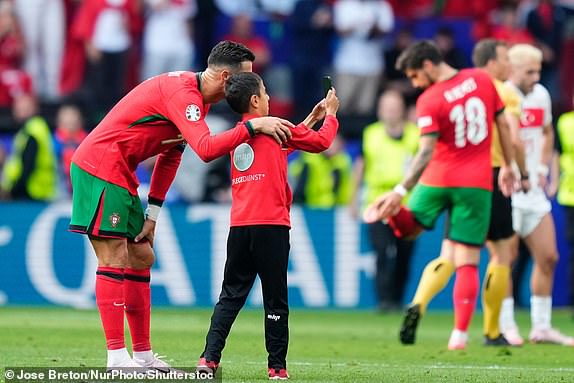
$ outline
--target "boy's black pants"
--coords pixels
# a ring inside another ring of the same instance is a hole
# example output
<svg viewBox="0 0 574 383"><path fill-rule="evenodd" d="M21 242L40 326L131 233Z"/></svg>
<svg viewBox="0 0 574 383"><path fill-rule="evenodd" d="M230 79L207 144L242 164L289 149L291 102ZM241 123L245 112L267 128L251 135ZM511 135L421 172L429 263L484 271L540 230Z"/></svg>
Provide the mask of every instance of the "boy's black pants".
<svg viewBox="0 0 574 383"><path fill-rule="evenodd" d="M253 226L231 227L227 243L227 256L221 293L211 318L211 324L206 339L206 346L202 356L209 361L219 362L228 335L233 323L246 300L258 274L261 280L265 315L265 337L269 368L286 368L286 357L288 346L288 317L287 270L289 250L289 227L276 225L253 225Z"/></svg>

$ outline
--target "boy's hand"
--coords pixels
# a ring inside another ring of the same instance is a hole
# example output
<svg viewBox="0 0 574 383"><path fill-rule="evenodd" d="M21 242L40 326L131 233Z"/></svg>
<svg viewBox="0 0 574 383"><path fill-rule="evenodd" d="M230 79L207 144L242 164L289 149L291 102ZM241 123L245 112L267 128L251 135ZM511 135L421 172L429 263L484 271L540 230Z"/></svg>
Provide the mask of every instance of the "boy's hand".
<svg viewBox="0 0 574 383"><path fill-rule="evenodd" d="M336 95L336 91L335 88L331 88L327 94L326 98L325 99L325 107L326 115L330 115L335 116L339 107L339 100Z"/></svg>
<svg viewBox="0 0 574 383"><path fill-rule="evenodd" d="M311 118L316 121L322 120L325 116L326 112L325 103L325 98L315 105L315 106L311 112L310 115Z"/></svg>

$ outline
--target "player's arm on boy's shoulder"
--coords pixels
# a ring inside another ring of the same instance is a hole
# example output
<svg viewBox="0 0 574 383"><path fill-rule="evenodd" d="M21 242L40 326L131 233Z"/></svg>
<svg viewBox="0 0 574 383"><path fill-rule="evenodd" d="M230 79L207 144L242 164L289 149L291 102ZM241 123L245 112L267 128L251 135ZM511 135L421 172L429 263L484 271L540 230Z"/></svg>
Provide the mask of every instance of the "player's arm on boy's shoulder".
<svg viewBox="0 0 574 383"><path fill-rule="evenodd" d="M197 89L181 87L166 100L167 118L174 123L184 138L191 147L203 161L208 162L223 155L228 153L237 146L251 137L250 133L245 124L238 124L236 127L216 135L212 135L205 121L205 110L202 97Z"/></svg>

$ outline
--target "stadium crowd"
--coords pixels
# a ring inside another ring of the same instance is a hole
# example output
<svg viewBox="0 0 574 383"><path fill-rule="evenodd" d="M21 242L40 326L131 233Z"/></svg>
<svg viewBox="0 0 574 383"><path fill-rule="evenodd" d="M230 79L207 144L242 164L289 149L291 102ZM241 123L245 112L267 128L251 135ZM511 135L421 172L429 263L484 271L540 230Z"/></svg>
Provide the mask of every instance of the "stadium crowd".
<svg viewBox="0 0 574 383"><path fill-rule="evenodd" d="M323 74L331 74L340 100L340 135L331 149L322 154L304 154L291 160L290 173L295 202L319 209L348 205L356 218L363 198L371 203L375 196L391 189L402 177L406 162L416 151L414 103L418 95L403 74L395 69L395 60L408 45L421 38L433 38L448 64L458 69L472 66L469 56L476 41L489 36L513 44L526 43L538 46L543 54L541 82L549 91L558 128L557 142L563 141L559 151L564 152L563 170L572 149L564 140L572 126L574 73L574 1L491 0L470 2L461 0L434 1L322 0L61 0L0 0L0 168L4 164L1 199L50 200L70 197L69 171L71 156L77 146L121 97L142 80L164 72L201 69L212 47L222 38L243 43L257 55L252 69L263 77L270 93L270 113L299 123L322 96L320 80ZM227 157L205 164L188 149L167 200L189 203L230 201L230 171ZM401 303L413 242L398 241L379 223L370 228L377 256L377 287L380 309L397 308ZM238 119L223 102L214 106L207 122L214 133L230 129ZM146 194L154 163L150 160L138 169L142 196ZM392 145L399 139L401 144L394 151L382 151L370 144ZM574 201L565 196L558 201L566 206L570 223ZM10 164L10 154L22 156L20 170ZM550 171L557 182L558 154ZM32 184L21 181L43 171L45 176L33 177ZM394 174L378 171L384 162L385 170L392 166ZM383 126L388 136L385 141L379 132ZM391 294L388 286L398 286Z"/></svg>

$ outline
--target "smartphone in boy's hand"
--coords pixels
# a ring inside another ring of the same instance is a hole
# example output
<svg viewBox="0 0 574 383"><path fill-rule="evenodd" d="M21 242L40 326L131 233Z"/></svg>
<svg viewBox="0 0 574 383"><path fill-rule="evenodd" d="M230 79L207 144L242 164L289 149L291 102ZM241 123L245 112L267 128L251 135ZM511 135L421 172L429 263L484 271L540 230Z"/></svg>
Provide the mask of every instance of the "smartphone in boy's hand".
<svg viewBox="0 0 574 383"><path fill-rule="evenodd" d="M323 76L322 79L322 84L324 95L325 98L327 94L332 87L332 80L330 76Z"/></svg>

